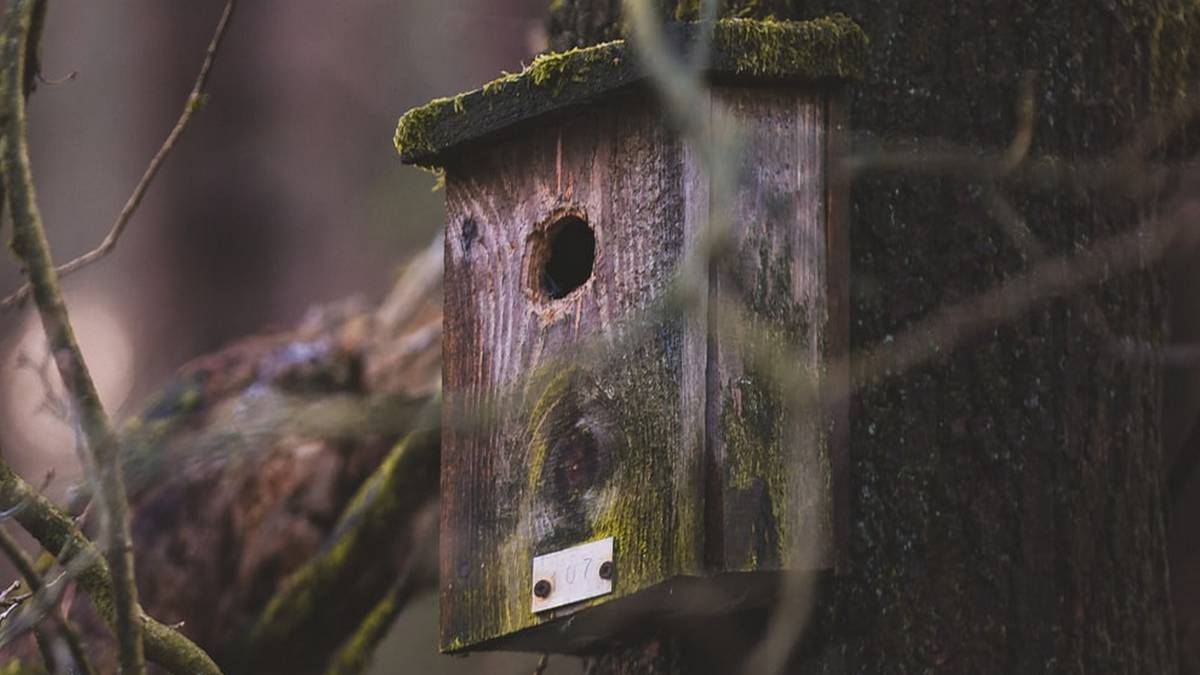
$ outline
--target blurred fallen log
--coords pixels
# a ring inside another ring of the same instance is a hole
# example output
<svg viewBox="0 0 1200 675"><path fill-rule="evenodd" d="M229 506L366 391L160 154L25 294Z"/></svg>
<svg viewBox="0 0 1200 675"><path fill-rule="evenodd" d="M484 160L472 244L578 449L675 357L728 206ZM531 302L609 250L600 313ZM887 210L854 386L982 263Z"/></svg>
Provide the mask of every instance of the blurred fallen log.
<svg viewBox="0 0 1200 675"><path fill-rule="evenodd" d="M440 387L441 240L411 260L387 297L375 307L355 300L315 309L292 331L248 338L184 366L121 429L141 601L146 612L182 632L214 656L226 672L318 672L402 575L415 591L431 586L436 527L430 506L437 492L436 404ZM296 601L308 582L290 576L342 547L344 535L355 538L354 583ZM412 476L392 476L391 488L403 492L382 513L389 521L355 522L367 502L389 496L366 488L348 514L351 501L402 438L411 435L408 455L388 465L412 471ZM73 602L69 617L77 623L100 671L111 669L113 643L104 624L86 601ZM271 630L261 629L260 617L277 595ZM260 643L248 659L246 637L257 624ZM82 490L72 501L76 513L84 510L90 496ZM17 647L32 656L32 642Z"/></svg>

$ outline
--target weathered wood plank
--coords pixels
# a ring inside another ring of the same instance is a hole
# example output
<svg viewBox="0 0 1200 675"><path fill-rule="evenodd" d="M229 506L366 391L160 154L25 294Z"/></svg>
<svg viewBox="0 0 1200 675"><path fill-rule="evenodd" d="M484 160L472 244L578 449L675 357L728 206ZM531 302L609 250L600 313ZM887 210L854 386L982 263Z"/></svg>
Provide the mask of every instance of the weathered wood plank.
<svg viewBox="0 0 1200 675"><path fill-rule="evenodd" d="M709 455L719 478L719 492L711 494L709 531L722 539L716 563L720 571L809 570L831 567L834 544L832 497L834 481L829 420L821 406L796 407L782 384L803 374L817 387L828 352L844 342L844 330L833 336L826 333L844 320L844 305L831 306L829 292L843 293L831 276L830 255L844 258L845 250L830 253L830 246L844 246L827 232L826 127L828 121L827 94L788 88L728 88L715 90L716 102L742 124L745 140L739 185L728 209L736 244L716 265L712 281L711 322L715 336L709 362ZM710 541L710 561L715 552Z"/></svg>
<svg viewBox="0 0 1200 675"><path fill-rule="evenodd" d="M444 363L446 413L443 451L442 576L442 646L450 651L492 640L653 585L677 575L702 573L702 408L694 399L704 388L702 371L683 364L703 362L703 340L691 335L678 310L654 306L672 276L684 248L681 146L646 96L617 97L587 114L553 120L508 141L482 148L448 167ZM531 557L606 536L615 537L615 584L613 596L535 616L530 609ZM581 288L561 299L548 298L540 274L554 222L565 215L587 220L595 232L594 272Z"/></svg>

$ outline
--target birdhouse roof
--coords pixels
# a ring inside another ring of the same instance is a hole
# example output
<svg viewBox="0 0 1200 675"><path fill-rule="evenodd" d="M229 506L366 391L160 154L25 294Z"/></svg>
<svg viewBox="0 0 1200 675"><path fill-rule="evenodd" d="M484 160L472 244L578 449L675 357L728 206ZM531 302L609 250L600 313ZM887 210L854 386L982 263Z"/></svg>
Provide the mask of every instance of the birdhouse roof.
<svg viewBox="0 0 1200 675"><path fill-rule="evenodd" d="M650 76L628 43L620 40L589 47L541 55L519 73L507 74L475 90L452 97L438 99L407 112L400 119L393 139L403 162L429 167L443 166L446 157L462 145L485 138L517 124L573 106L585 104L605 94L642 83ZM868 39L859 26L843 14L803 22L738 19L718 20L712 27L712 44L707 71L712 78L735 78L739 81L807 82L852 80L861 77L866 65ZM671 25L666 33L670 43L680 45L695 43L701 34L701 25L693 23Z"/></svg>

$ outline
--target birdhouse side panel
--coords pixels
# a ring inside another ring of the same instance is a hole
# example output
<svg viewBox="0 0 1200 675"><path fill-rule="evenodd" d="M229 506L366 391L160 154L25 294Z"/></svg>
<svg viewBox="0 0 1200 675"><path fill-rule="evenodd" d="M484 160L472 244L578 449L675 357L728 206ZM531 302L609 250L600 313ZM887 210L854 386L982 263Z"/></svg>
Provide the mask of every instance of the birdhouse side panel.
<svg viewBox="0 0 1200 675"><path fill-rule="evenodd" d="M648 96L632 93L523 130L503 140L476 146L447 165L444 373L445 409L442 456L441 635L443 650L495 645L519 632L638 591L677 575L701 572L704 426L703 411L705 340L696 320L665 295L686 246L681 146ZM613 537L612 594L534 614L532 558L608 537ZM522 647L571 652L568 635Z"/></svg>
<svg viewBox="0 0 1200 675"><path fill-rule="evenodd" d="M726 88L714 90L714 102L738 121L745 136L737 189L727 206L736 244L715 266L710 314L715 338L709 365L709 443L720 487L711 494L710 513L716 513L717 526L710 528L710 558L717 557L722 571L813 570L831 566L834 552L835 429L819 395L827 356L844 337L829 334L831 312L844 312L844 305L830 305L830 261L844 254L829 237L827 164L829 97L818 91L789 88Z"/></svg>

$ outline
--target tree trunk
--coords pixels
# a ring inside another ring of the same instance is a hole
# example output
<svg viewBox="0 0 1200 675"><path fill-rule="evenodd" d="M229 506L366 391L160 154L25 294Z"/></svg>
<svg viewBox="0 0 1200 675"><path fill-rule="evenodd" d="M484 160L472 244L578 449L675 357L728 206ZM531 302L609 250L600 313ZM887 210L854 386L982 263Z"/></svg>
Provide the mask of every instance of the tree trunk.
<svg viewBox="0 0 1200 675"><path fill-rule="evenodd" d="M849 672L1175 672L1177 651L1168 595L1163 467L1159 436L1160 372L1113 357L1112 340L1159 341L1164 320L1163 288L1158 273L1117 276L1079 296L1045 302L1020 319L899 377L857 390L852 403L850 564L845 571L824 580L807 642L796 651L795 665ZM852 129L887 139L938 138L976 148L1003 148L1016 132L1017 83L1026 69L1036 73L1034 156L1056 155L1068 160L1111 156L1144 116L1180 92L1198 64L1187 48L1200 30L1200 7L1184 0L1155 0L1136 3L922 2L830 0L790 13L790 3L776 3L769 11L780 17L805 18L839 10L858 20L872 40L869 76L851 90ZM852 187L852 345L857 350L884 343L938 308L967 300L1036 262L1021 254L985 205L979 188L961 178L910 174L857 180ZM1067 255L1146 216L1145 203L1104 195L1012 193L1011 201L1050 255ZM564 0L553 11L551 43L564 48L617 35L615 0ZM764 2L725 2L725 13L761 12ZM679 673L681 659L668 659L636 672ZM619 654L604 657L605 672L631 672ZM671 14L685 16L696 3L681 2Z"/></svg>

